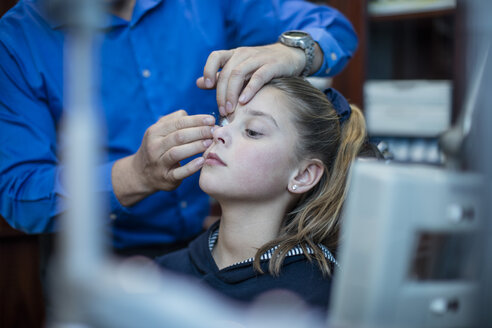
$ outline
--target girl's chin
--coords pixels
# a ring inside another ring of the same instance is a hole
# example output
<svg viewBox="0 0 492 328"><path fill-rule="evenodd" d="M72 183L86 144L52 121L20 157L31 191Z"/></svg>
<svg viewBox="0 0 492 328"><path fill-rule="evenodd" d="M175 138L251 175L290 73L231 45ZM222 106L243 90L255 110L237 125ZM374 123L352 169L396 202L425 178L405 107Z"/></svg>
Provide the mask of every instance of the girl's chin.
<svg viewBox="0 0 492 328"><path fill-rule="evenodd" d="M212 197L216 196L216 195L222 193L217 189L218 182L214 183L213 183L210 181L203 181L200 177L199 185L202 191Z"/></svg>
<svg viewBox="0 0 492 328"><path fill-rule="evenodd" d="M222 185L221 184L221 183L216 181L214 182L208 181L204 181L200 179L199 185L202 191L217 201L228 199L232 195L234 191L230 190L225 190L222 188L217 187Z"/></svg>

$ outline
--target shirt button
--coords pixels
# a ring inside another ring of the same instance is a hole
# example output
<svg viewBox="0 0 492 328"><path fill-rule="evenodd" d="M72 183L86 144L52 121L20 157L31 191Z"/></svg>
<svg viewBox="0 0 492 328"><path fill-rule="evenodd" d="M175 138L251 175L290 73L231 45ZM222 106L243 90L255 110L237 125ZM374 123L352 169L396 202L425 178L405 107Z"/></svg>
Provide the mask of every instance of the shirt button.
<svg viewBox="0 0 492 328"><path fill-rule="evenodd" d="M117 215L113 213L112 212L109 216L109 217L111 220L115 220L117 217Z"/></svg>
<svg viewBox="0 0 492 328"><path fill-rule="evenodd" d="M147 78L151 76L151 74L150 70L146 69L145 68L142 72L142 76L145 78Z"/></svg>
<svg viewBox="0 0 492 328"><path fill-rule="evenodd" d="M338 57L337 56L335 53L331 53L331 58L333 61L337 60Z"/></svg>
<svg viewBox="0 0 492 328"><path fill-rule="evenodd" d="M180 203L180 207L183 209L185 209L187 206L187 202L185 201L181 201Z"/></svg>

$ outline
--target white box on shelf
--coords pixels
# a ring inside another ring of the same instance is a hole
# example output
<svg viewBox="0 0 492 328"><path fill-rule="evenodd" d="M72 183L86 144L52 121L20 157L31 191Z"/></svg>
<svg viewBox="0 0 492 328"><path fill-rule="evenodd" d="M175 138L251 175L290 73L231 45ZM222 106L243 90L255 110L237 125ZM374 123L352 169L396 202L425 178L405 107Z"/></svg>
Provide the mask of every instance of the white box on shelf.
<svg viewBox="0 0 492 328"><path fill-rule="evenodd" d="M451 114L451 98L452 82L448 80L431 81L427 80L369 80L364 84L365 113L369 135L374 136L430 137L435 137L450 127Z"/></svg>
<svg viewBox="0 0 492 328"><path fill-rule="evenodd" d="M375 17L408 14L413 14L436 11L452 9L456 7L456 0L379 0L375 1L370 1L368 7L368 11L370 15Z"/></svg>

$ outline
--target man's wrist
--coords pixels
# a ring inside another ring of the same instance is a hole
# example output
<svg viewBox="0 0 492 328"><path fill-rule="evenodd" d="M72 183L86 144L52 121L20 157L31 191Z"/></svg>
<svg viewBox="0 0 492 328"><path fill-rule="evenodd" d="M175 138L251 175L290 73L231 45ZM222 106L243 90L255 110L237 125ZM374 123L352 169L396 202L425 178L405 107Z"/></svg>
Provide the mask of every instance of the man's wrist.
<svg viewBox="0 0 492 328"><path fill-rule="evenodd" d="M322 56L322 52L319 46L313 39L310 34L304 31L300 30L293 30L282 33L279 37L279 42L284 45L290 47L299 49L303 51L305 60L304 63L304 67L300 75L302 76L306 76L310 75L318 70L322 63L322 58L320 62L319 56L323 57Z"/></svg>
<svg viewBox="0 0 492 328"><path fill-rule="evenodd" d="M322 66L324 61L324 54L321 48L317 42L315 42L314 47L314 53L313 64L309 73L309 75L315 74Z"/></svg>
<svg viewBox="0 0 492 328"><path fill-rule="evenodd" d="M112 177L113 191L118 201L125 207L133 205L148 196L155 192L155 191L148 187L137 173L135 166L135 154L116 161L113 166L112 171Z"/></svg>

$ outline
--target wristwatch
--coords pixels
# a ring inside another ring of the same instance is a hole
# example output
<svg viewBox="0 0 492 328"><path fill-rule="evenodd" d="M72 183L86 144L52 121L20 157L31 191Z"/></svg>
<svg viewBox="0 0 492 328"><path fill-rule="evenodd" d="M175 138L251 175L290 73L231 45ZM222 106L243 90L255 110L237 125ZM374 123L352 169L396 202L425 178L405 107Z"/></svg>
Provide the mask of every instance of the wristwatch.
<svg viewBox="0 0 492 328"><path fill-rule="evenodd" d="M311 69L314 61L315 47L314 48L315 42L312 38L309 33L303 31L297 30L290 30L292 31L287 31L281 34L279 38L279 42L287 46L300 48L305 51L306 61L305 66L300 76L307 76Z"/></svg>

